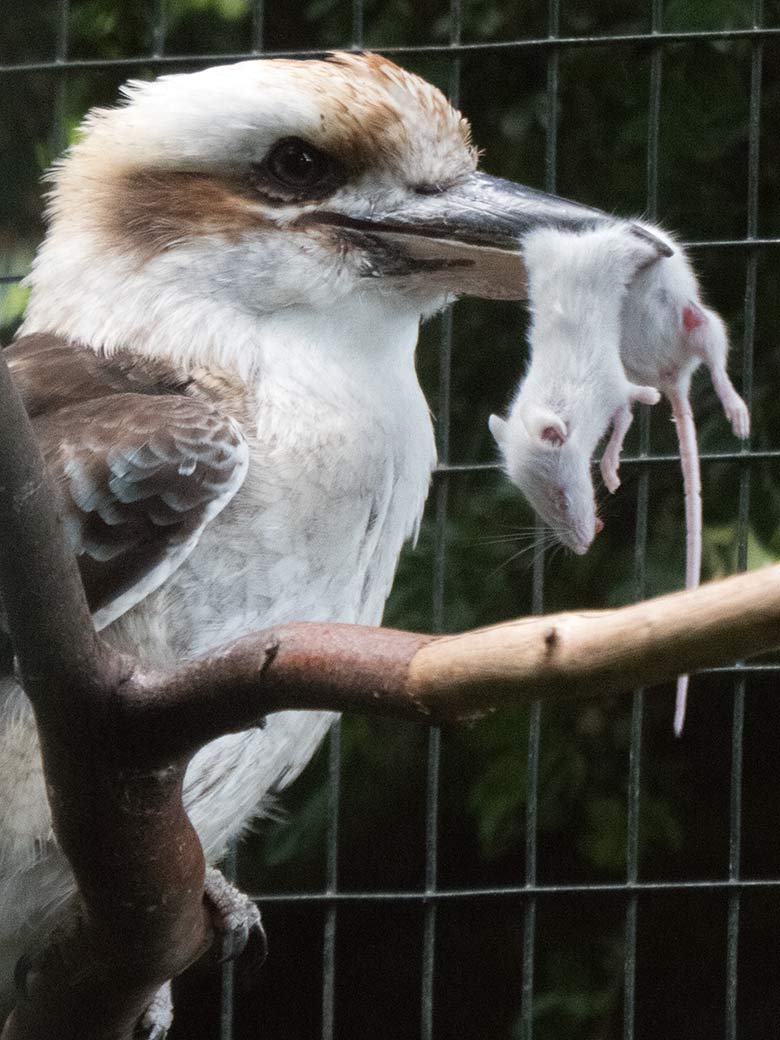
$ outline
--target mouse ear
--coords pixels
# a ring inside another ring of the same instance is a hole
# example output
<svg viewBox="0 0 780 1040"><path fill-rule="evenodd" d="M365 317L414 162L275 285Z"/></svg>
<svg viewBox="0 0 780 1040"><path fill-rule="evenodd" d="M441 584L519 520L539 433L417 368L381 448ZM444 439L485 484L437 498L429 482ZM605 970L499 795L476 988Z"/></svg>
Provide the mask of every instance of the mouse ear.
<svg viewBox="0 0 780 1040"><path fill-rule="evenodd" d="M539 440L552 447L561 447L568 438L568 430L564 420L550 409L540 406L525 406L521 411L521 418L530 436L535 439Z"/></svg>
<svg viewBox="0 0 780 1040"><path fill-rule="evenodd" d="M488 421L490 431L497 445L501 445L505 441L506 437L507 422L503 419L495 414L491 414Z"/></svg>

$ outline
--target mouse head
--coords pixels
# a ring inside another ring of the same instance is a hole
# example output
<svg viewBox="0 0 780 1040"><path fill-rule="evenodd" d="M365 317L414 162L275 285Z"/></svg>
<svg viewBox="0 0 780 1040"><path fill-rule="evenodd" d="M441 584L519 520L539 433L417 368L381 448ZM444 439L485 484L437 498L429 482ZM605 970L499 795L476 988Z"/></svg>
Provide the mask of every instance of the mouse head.
<svg viewBox="0 0 780 1040"><path fill-rule="evenodd" d="M507 421L494 415L490 417L489 426L504 459L506 474L522 493L535 512L548 526L562 544L579 555L584 554L603 525L597 515L589 459L569 438L566 425L558 415L540 407L530 414L520 415L516 409Z"/></svg>

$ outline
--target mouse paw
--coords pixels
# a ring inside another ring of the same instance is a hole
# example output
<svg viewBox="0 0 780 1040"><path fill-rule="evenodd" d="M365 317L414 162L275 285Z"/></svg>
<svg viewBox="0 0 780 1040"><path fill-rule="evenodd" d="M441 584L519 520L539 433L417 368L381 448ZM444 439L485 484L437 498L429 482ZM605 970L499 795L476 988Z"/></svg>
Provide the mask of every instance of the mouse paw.
<svg viewBox="0 0 780 1040"><path fill-rule="evenodd" d="M725 409L727 417L732 427L734 434L739 438L743 440L749 436L750 430L750 415L747 407L744 401L736 395L736 400L728 404Z"/></svg>
<svg viewBox="0 0 780 1040"><path fill-rule="evenodd" d="M234 960L246 952L252 955L253 966L260 967L264 961L267 951L267 943L259 909L254 902L229 882L217 868L207 868L204 889L205 898L212 917L212 922L216 935L216 946L219 962Z"/></svg>
<svg viewBox="0 0 780 1040"><path fill-rule="evenodd" d="M134 1033L134 1040L165 1040L173 1022L173 1006L170 981L161 987L137 1024Z"/></svg>
<svg viewBox="0 0 780 1040"><path fill-rule="evenodd" d="M610 493L614 494L620 486L621 482L619 476L620 450L620 445L614 437L606 447L600 461L600 469L603 481L607 489Z"/></svg>
<svg viewBox="0 0 780 1040"><path fill-rule="evenodd" d="M601 472L603 481L608 491L613 494L617 491L621 484L618 472L618 466L616 461L608 460L602 457L601 464Z"/></svg>
<svg viewBox="0 0 780 1040"><path fill-rule="evenodd" d="M637 402L651 406L656 404L661 400L661 395L658 389L652 386L645 386L633 384L630 389L630 394L632 402Z"/></svg>

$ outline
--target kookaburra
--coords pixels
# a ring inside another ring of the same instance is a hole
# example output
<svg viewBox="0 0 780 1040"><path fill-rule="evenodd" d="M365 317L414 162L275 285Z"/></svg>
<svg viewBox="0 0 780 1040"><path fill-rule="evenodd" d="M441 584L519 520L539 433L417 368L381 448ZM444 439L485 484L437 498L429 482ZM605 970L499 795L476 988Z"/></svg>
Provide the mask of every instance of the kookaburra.
<svg viewBox="0 0 780 1040"><path fill-rule="evenodd" d="M517 237L538 223L591 227L603 214L479 173L467 123L435 88L375 54L334 54L320 61L259 60L129 85L122 105L88 115L78 141L52 173L48 230L29 279L32 297L20 335L6 353L54 479L95 622L112 643L164 668L249 632L292 619L379 624L403 543L417 531L436 456L430 416L414 370L418 324L456 294L517 298L525 293ZM73 889L72 877L53 840L32 712L12 674L7 651L0 686L0 989L7 990L16 958L36 941ZM332 722L329 714L288 713L271 716L265 728L219 739L196 755L187 774L185 804L212 862L270 792L283 788L302 770Z"/></svg>

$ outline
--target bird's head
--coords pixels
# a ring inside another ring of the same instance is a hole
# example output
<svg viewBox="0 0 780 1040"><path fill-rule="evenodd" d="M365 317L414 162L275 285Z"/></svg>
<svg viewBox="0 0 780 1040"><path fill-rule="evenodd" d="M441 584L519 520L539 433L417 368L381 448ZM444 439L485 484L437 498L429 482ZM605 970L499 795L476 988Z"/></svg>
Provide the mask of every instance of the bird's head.
<svg viewBox="0 0 780 1040"><path fill-rule="evenodd" d="M435 87L378 55L343 53L320 60L258 60L130 84L120 107L96 110L87 117L78 141L52 173L48 235L31 275L32 294L25 331L53 330L109 350L133 340L154 349L186 354L185 344L224 335L226 316L238 326L302 309L327 311L360 300L371 308L418 318L439 308L449 293L520 299L525 293L525 274L519 250L519 236L540 223L582 227L600 216L594 211L479 173L468 124Z"/></svg>

